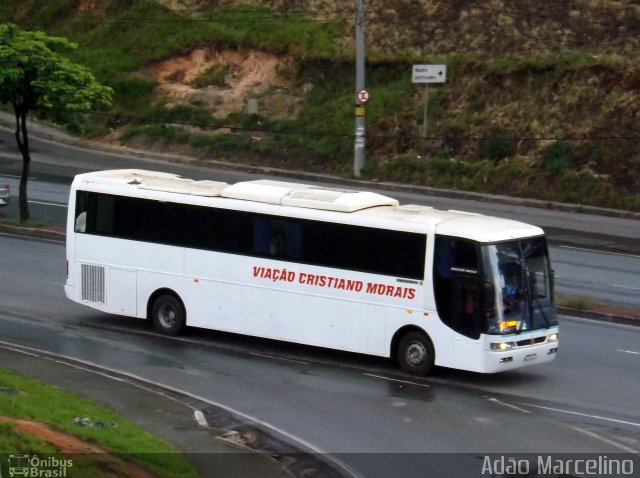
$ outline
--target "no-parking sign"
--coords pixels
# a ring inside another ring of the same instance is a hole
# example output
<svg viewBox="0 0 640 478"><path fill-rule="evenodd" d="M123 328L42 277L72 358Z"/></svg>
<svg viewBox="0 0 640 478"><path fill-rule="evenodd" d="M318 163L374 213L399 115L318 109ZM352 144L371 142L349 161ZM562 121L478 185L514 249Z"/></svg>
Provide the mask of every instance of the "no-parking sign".
<svg viewBox="0 0 640 478"><path fill-rule="evenodd" d="M369 98L369 94L367 90L366 89L362 89L357 92L357 104L365 104L368 102Z"/></svg>

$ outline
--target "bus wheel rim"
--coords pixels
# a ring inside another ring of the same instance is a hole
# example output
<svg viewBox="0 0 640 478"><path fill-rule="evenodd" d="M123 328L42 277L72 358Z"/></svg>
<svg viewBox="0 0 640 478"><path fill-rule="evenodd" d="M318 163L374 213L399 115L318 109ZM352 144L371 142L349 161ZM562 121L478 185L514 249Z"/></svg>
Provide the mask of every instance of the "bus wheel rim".
<svg viewBox="0 0 640 478"><path fill-rule="evenodd" d="M159 316L159 320L162 326L166 328L171 328L175 324L176 320L176 310L172 307L168 305L160 309Z"/></svg>
<svg viewBox="0 0 640 478"><path fill-rule="evenodd" d="M413 366L418 366L424 363L427 357L427 351L425 347L422 343L418 342L413 342L408 345L406 353L406 358L408 363Z"/></svg>

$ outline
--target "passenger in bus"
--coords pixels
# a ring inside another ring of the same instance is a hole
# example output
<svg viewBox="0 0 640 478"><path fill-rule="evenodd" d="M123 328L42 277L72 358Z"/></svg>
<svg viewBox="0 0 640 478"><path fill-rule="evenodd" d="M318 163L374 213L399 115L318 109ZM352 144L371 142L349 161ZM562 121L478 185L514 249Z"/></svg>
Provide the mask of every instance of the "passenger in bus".
<svg viewBox="0 0 640 478"><path fill-rule="evenodd" d="M515 270L510 270L505 279L505 284L502 290L503 294L503 301L505 308L505 312L509 313L517 309L524 296L524 291L520 285L519 276Z"/></svg>
<svg viewBox="0 0 640 478"><path fill-rule="evenodd" d="M80 213L76 219L75 224L75 229L74 227L75 232L79 232L84 233L86 230L86 218L87 214L85 210L84 212Z"/></svg>
<svg viewBox="0 0 640 478"><path fill-rule="evenodd" d="M269 248L269 254L272 256L277 256L279 257L284 255L285 250L284 243L284 239L281 234L273 234L270 239Z"/></svg>

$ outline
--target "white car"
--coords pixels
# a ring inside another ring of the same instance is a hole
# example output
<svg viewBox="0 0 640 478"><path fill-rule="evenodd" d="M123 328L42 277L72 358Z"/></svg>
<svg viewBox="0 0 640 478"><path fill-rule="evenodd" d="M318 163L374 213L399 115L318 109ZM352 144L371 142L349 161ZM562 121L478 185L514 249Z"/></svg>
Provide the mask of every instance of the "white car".
<svg viewBox="0 0 640 478"><path fill-rule="evenodd" d="M0 185L0 207L9 205L10 199L10 188L9 184L4 184L6 185Z"/></svg>

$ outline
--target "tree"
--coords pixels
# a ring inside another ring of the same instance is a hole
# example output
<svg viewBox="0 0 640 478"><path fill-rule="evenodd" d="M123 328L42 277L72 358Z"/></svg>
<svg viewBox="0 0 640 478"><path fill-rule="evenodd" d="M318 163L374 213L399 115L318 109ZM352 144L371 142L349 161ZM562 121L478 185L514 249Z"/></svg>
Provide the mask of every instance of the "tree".
<svg viewBox="0 0 640 478"><path fill-rule="evenodd" d="M15 135L18 147L23 159L23 166L19 192L20 221L26 221L30 217L27 199L27 185L31 161L26 118L32 113L37 113L40 117L61 120L102 107L108 107L111 103L113 92L111 88L100 85L87 67L72 62L60 53L78 47L66 38L49 36L43 32L24 31L12 24L1 24L0 29L0 104L12 104L15 113L16 123Z"/></svg>

